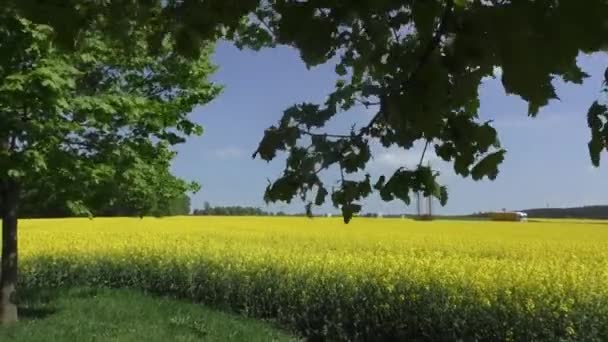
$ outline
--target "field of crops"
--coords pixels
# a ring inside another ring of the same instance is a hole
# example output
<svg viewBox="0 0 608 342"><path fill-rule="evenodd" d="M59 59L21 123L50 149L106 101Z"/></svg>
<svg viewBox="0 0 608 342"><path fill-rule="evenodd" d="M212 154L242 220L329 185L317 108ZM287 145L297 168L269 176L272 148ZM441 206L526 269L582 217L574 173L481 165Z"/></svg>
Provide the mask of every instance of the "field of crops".
<svg viewBox="0 0 608 342"><path fill-rule="evenodd" d="M345 340L370 340L465 341L608 340L608 224L589 221L553 221L522 223L461 222L450 221L420 222L398 219L356 219L349 225L342 224L340 219L191 217L156 219L106 219L22 220L20 235L22 286L93 286L132 287L156 293L169 294L241 312L250 316L273 319L304 336Z"/></svg>

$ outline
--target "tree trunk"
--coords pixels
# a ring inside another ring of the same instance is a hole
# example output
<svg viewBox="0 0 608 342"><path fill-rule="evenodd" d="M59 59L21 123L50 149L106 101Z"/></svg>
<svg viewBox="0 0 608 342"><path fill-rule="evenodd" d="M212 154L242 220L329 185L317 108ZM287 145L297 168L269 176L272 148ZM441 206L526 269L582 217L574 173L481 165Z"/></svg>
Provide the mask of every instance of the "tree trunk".
<svg viewBox="0 0 608 342"><path fill-rule="evenodd" d="M0 322L4 325L14 323L18 320L17 311L16 294L18 270L18 255L17 232L18 214L17 214L19 195L17 184L11 180L5 182L1 195L2 211L2 248L0 276Z"/></svg>

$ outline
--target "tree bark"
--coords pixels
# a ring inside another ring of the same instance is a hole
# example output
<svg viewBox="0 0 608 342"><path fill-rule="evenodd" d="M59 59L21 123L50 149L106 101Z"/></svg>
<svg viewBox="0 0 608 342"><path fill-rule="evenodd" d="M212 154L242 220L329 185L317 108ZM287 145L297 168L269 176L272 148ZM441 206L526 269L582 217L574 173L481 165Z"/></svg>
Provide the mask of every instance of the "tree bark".
<svg viewBox="0 0 608 342"><path fill-rule="evenodd" d="M17 234L19 190L17 184L13 181L9 180L5 182L1 192L2 214L2 247L0 275L0 322L4 325L15 323L18 319L16 294L18 271L18 247Z"/></svg>

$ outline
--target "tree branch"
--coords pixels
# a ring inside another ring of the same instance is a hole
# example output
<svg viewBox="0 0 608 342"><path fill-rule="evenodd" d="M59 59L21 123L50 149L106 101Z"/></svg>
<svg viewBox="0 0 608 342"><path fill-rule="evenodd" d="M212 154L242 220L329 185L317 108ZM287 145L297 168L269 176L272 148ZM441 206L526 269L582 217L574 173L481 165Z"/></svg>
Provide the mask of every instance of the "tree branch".
<svg viewBox="0 0 608 342"><path fill-rule="evenodd" d="M397 44L399 42L401 38L397 32L397 30L393 27L391 27L391 30L393 34L393 36Z"/></svg>
<svg viewBox="0 0 608 342"><path fill-rule="evenodd" d="M376 106L380 105L380 102L372 102L364 100L358 99L357 98L354 100L358 102L367 108L369 108L371 106Z"/></svg>
<svg viewBox="0 0 608 342"><path fill-rule="evenodd" d="M409 87L411 83L417 76L426 64L437 47L440 45L442 36L446 33L448 20L454 6L454 0L446 0L446 6L438 28L433 37L430 43L427 47L416 66L410 74L408 78L401 83L401 91ZM366 127L368 129L374 125L381 116L381 112L379 112L371 120Z"/></svg>
<svg viewBox="0 0 608 342"><path fill-rule="evenodd" d="M14 152L15 152L17 143L17 138L15 134L14 134L10 136L9 151Z"/></svg>
<svg viewBox="0 0 608 342"><path fill-rule="evenodd" d="M313 137L325 137L341 139L349 139L353 137L352 135L331 134L323 133L313 133L309 131L303 129L299 129L299 133L304 134Z"/></svg>
<svg viewBox="0 0 608 342"><path fill-rule="evenodd" d="M260 23L268 32L272 37L275 42L276 42L278 36L277 35L271 27L260 17L258 13L256 13L254 14L256 18Z"/></svg>
<svg viewBox="0 0 608 342"><path fill-rule="evenodd" d="M401 91L406 90L428 62L434 51L439 47L441 40L447 29L447 23L454 6L454 0L446 0L446 6L438 28L433 37L430 43L424 51L420 59L415 67L410 74L408 78L401 83ZM351 139L361 138L376 122L382 116L382 108L371 120L366 126L359 130L357 134L346 135L322 133L324 134L313 133L298 127L299 133L313 137L327 137L339 139ZM375 103L359 99L354 99L367 107L374 105L381 105L382 101ZM419 164L421 167L427 150L431 139L427 139ZM339 164L342 184L344 183L344 171L341 161ZM256 14L259 21L268 29L270 29L266 23ZM348 148L345 146L340 150L340 155ZM314 173L317 174L326 167L322 167Z"/></svg>
<svg viewBox="0 0 608 342"><path fill-rule="evenodd" d="M25 122L23 123L30 121L31 117L28 114L28 108L26 104L24 103L23 102L22 109L22 122Z"/></svg>
<svg viewBox="0 0 608 342"><path fill-rule="evenodd" d="M425 155L428 147L430 143L430 139L427 139L425 145L419 162L418 167L419 168L421 167L424 160Z"/></svg>

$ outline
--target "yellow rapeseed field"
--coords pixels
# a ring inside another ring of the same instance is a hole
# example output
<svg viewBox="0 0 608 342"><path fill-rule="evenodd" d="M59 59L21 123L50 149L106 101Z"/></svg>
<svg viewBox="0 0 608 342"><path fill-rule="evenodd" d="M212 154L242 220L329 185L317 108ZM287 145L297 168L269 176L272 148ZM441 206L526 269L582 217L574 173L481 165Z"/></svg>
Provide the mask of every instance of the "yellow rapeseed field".
<svg viewBox="0 0 608 342"><path fill-rule="evenodd" d="M596 221L548 221L523 223L513 222L449 221L419 222L405 219L356 219L346 226L337 218L180 217L156 219L148 218L33 220L21 220L20 237L22 286L96 286L129 287L186 298L211 305L225 307L257 317L274 319L308 337L344 340L415 340L422 341L463 340L467 341L528 340L608 340L608 223Z"/></svg>

